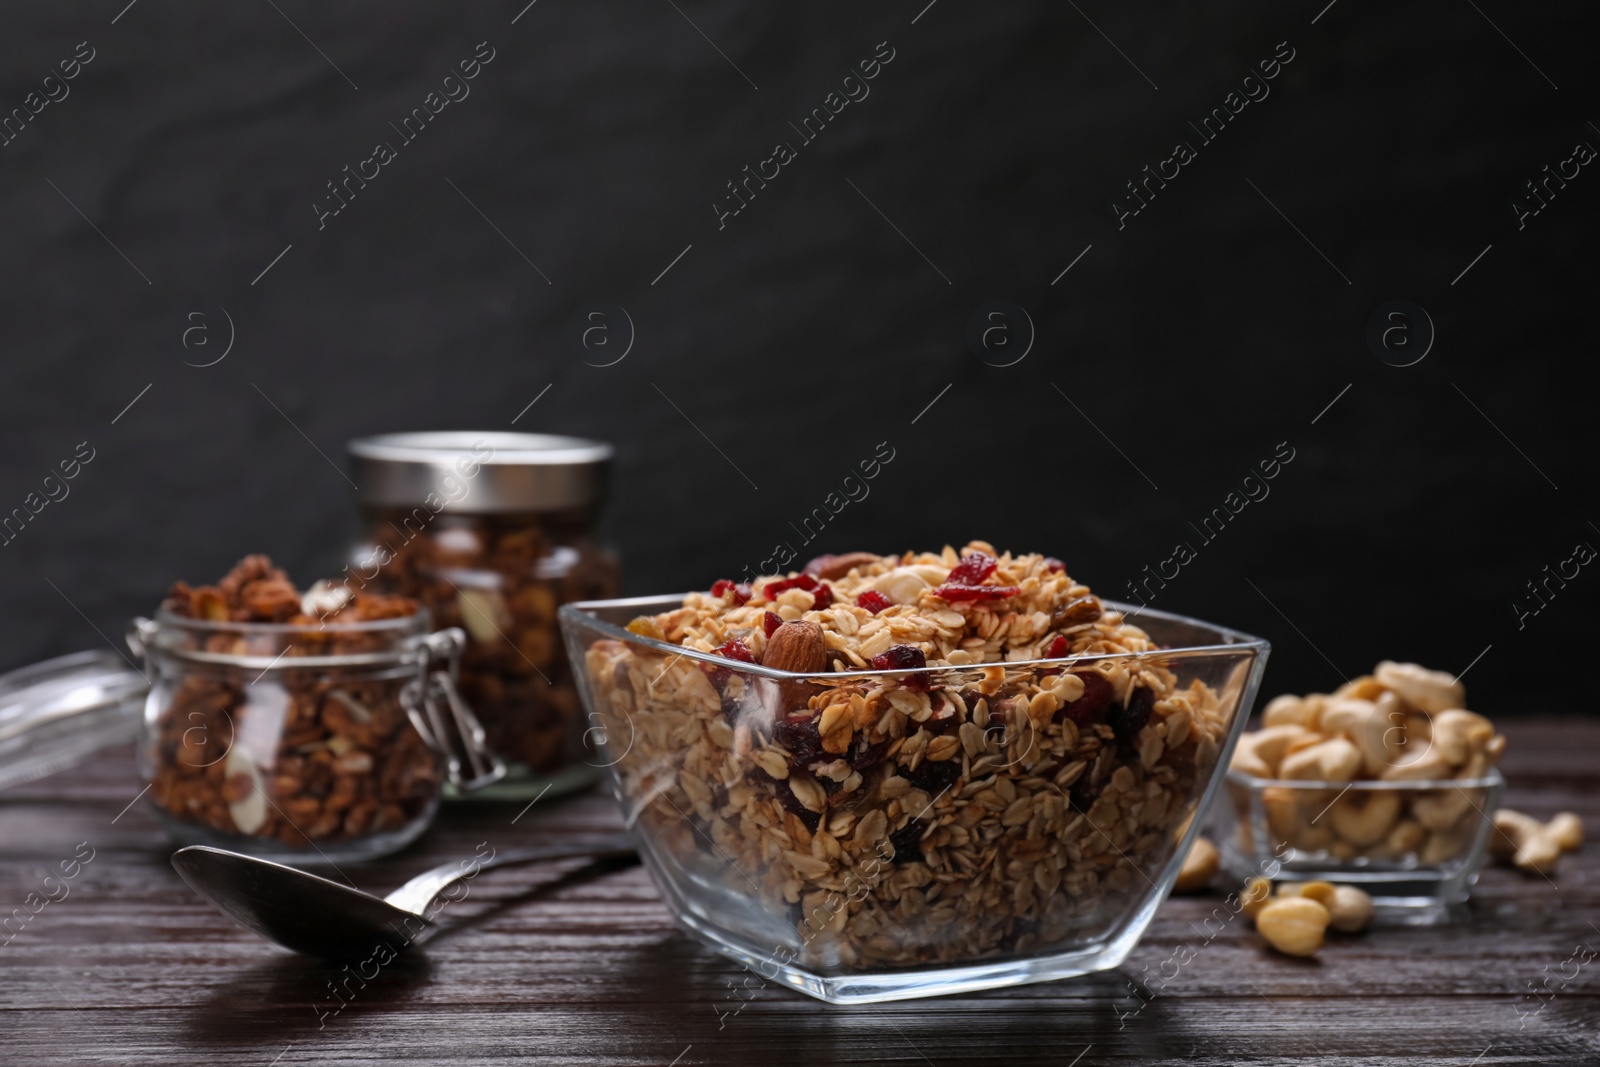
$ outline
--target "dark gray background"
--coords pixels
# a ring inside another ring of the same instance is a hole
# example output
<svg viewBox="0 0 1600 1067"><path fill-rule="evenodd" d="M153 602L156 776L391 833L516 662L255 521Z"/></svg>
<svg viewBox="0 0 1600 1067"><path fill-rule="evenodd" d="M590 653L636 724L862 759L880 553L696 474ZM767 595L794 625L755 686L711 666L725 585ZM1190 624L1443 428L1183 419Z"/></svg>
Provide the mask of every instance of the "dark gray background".
<svg viewBox="0 0 1600 1067"><path fill-rule="evenodd" d="M213 579L243 552L268 551L304 580L337 571L356 520L341 444L355 434L414 428L503 428L549 386L516 427L615 440L621 460L608 524L635 593L701 586L758 561L884 440L896 458L802 553L992 542L1052 553L1107 596L1122 594L1284 440L1297 457L1153 602L1271 637L1270 691L1328 689L1386 656L1464 671L1475 708L1498 714L1590 710L1586 644L1598 577L1587 568L1520 629L1512 600L1583 540L1600 546L1590 435L1594 229L1600 177L1588 166L1520 233L1508 204L1520 185L1600 136L1594 93L1595 22L1581 3L1323 1L1160 6L900 0L878 5L576 0L460 5L108 2L0 10L0 109L12 109L85 39L97 56L0 156L1 513L17 506L84 439L97 457L0 555L0 664L101 644L178 578ZM712 202L885 39L897 57L792 165L719 233ZM1283 40L1295 60L1121 232L1110 205L1145 164L1153 165ZM320 233L312 203L485 39L497 58ZM1408 369L1385 365L1364 341L1369 314L1394 298L1421 304L1439 331L1429 357ZM1038 339L1022 363L997 369L967 350L968 317L995 298L1026 307ZM596 369L568 339L574 314L596 299L626 307L638 337L624 362ZM212 346L183 348L184 329L204 321Z"/></svg>

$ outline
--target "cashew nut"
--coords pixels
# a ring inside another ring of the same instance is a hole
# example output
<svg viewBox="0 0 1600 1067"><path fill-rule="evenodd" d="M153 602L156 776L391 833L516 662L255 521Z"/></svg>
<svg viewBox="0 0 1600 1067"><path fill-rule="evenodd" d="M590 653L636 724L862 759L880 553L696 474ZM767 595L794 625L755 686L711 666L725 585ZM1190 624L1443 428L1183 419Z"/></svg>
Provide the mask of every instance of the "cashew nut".
<svg viewBox="0 0 1600 1067"><path fill-rule="evenodd" d="M1385 690L1385 686L1372 675L1363 675L1347 682L1334 691L1332 698L1352 698L1364 700L1376 700Z"/></svg>
<svg viewBox="0 0 1600 1067"><path fill-rule="evenodd" d="M1323 902L1330 915L1330 925L1337 930L1348 933L1358 932L1366 927L1374 915L1375 908L1371 897L1362 890L1352 886L1335 886L1331 899Z"/></svg>
<svg viewBox="0 0 1600 1067"><path fill-rule="evenodd" d="M1288 955L1311 956L1322 946L1331 917L1327 909L1315 900L1302 897L1276 897L1258 912L1255 918L1256 928L1273 948Z"/></svg>
<svg viewBox="0 0 1600 1067"><path fill-rule="evenodd" d="M1377 680L1389 689L1395 691L1421 710L1431 713L1436 713L1452 708L1460 708L1465 702L1464 688L1451 674L1426 669L1417 664L1383 661L1374 671Z"/></svg>
<svg viewBox="0 0 1600 1067"><path fill-rule="evenodd" d="M1289 843L1298 850L1309 852L1320 852L1333 849L1338 843L1331 828L1325 825L1308 823L1298 826L1289 838Z"/></svg>
<svg viewBox="0 0 1600 1067"><path fill-rule="evenodd" d="M1230 763L1230 769L1252 777L1266 779L1274 777L1274 769L1257 753L1257 733L1246 733L1239 738Z"/></svg>
<svg viewBox="0 0 1600 1067"><path fill-rule="evenodd" d="M1548 833L1554 838L1562 851L1576 851L1582 846L1583 828L1581 818L1572 812L1562 812L1554 816L1546 826Z"/></svg>
<svg viewBox="0 0 1600 1067"><path fill-rule="evenodd" d="M1444 863L1459 857L1467 843L1468 835L1461 826L1452 829L1430 832L1418 853L1418 859L1421 864L1430 866Z"/></svg>
<svg viewBox="0 0 1600 1067"><path fill-rule="evenodd" d="M1300 825L1299 803L1295 790L1283 787L1267 787L1260 790L1260 800L1265 813L1269 834L1274 842L1287 842Z"/></svg>
<svg viewBox="0 0 1600 1067"><path fill-rule="evenodd" d="M1317 780L1342 783L1352 780L1362 765L1362 755L1355 745L1342 738L1335 738L1300 749L1285 756L1278 773L1283 779L1300 780Z"/></svg>
<svg viewBox="0 0 1600 1067"><path fill-rule="evenodd" d="M1396 826L1400 811L1400 797L1397 791L1385 790L1351 790L1334 803L1328 814L1333 828L1339 836L1352 844L1362 848L1374 845L1386 838Z"/></svg>
<svg viewBox="0 0 1600 1067"><path fill-rule="evenodd" d="M1396 725L1386 714L1384 703L1352 698L1337 698L1329 701L1321 717L1321 727L1324 732L1342 734L1360 749L1362 757L1362 772L1368 776L1377 776L1400 757L1405 741L1404 728ZM1395 716L1396 721L1403 722L1403 717Z"/></svg>
<svg viewBox="0 0 1600 1067"><path fill-rule="evenodd" d="M1174 887L1174 892L1191 892L1204 889L1214 877L1219 866L1219 853L1213 843L1203 836L1198 836L1184 859L1180 872Z"/></svg>
<svg viewBox="0 0 1600 1067"><path fill-rule="evenodd" d="M1327 701L1318 726L1324 734L1341 734L1353 741L1364 733L1377 709L1376 703L1370 700L1336 696Z"/></svg>
<svg viewBox="0 0 1600 1067"><path fill-rule="evenodd" d="M1320 742L1321 738L1316 732L1297 725L1280 725L1268 727L1252 735L1256 753L1275 773L1287 754Z"/></svg>
<svg viewBox="0 0 1600 1067"><path fill-rule="evenodd" d="M1495 831L1490 844L1490 852L1500 858L1509 858L1519 869L1548 875L1554 871L1562 849L1558 838L1546 825L1521 812L1503 808L1494 813L1493 822Z"/></svg>
<svg viewBox="0 0 1600 1067"><path fill-rule="evenodd" d="M1279 898L1300 897L1315 900L1326 907L1334 893L1334 885L1325 881L1309 881L1298 883L1289 882L1279 886L1278 893Z"/></svg>
<svg viewBox="0 0 1600 1067"><path fill-rule="evenodd" d="M1313 729L1316 724L1315 708L1308 702L1292 694L1282 694L1269 702L1263 712L1262 719L1264 725L1268 727L1282 725L1297 725Z"/></svg>
<svg viewBox="0 0 1600 1067"><path fill-rule="evenodd" d="M1253 921L1272 897L1272 883L1266 878L1257 876L1248 879L1240 894L1241 904L1241 913Z"/></svg>
<svg viewBox="0 0 1600 1067"><path fill-rule="evenodd" d="M1467 812L1474 802L1469 794L1457 788L1452 788L1426 792L1412 801L1411 813L1423 827L1435 831L1449 830Z"/></svg>
<svg viewBox="0 0 1600 1067"><path fill-rule="evenodd" d="M1404 762L1392 764L1385 768L1380 776L1382 780L1397 781L1430 781L1448 779L1454 776L1455 767L1438 752L1436 746L1431 746L1418 755Z"/></svg>
<svg viewBox="0 0 1600 1067"><path fill-rule="evenodd" d="M1457 708L1442 710L1434 716L1432 727L1432 744L1448 762L1457 767L1465 764L1472 753L1484 749L1495 734L1492 724L1485 717Z"/></svg>
<svg viewBox="0 0 1600 1067"><path fill-rule="evenodd" d="M1379 852L1384 856L1391 858L1400 858L1417 850L1428 835L1420 823L1410 819L1402 819L1393 828L1385 838Z"/></svg>

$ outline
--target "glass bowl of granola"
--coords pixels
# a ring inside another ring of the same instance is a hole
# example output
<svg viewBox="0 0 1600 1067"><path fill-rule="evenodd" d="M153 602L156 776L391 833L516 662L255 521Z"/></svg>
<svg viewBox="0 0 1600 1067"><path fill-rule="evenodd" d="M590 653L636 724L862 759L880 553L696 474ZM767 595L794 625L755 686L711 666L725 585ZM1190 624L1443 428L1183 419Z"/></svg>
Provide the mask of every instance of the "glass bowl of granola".
<svg viewBox="0 0 1600 1067"><path fill-rule="evenodd" d="M799 573L715 584L709 593L568 604L560 617L594 736L648 868L679 922L712 946L765 976L835 1004L889 1000L1061 978L1116 966L1133 947L1171 887L1250 708L1267 658L1268 642L1205 622L1100 601L1050 556L1002 554L976 541L958 552L823 556Z"/></svg>

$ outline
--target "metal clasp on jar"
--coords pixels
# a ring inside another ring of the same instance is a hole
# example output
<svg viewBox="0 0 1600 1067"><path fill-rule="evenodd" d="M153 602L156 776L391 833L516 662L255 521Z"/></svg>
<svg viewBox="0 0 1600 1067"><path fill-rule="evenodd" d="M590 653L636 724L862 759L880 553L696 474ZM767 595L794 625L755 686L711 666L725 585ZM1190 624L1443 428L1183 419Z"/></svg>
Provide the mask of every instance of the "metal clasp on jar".
<svg viewBox="0 0 1600 1067"><path fill-rule="evenodd" d="M503 760L488 748L485 730L459 694L454 681L466 639L463 629L453 627L415 638L407 654L416 661L418 676L405 684L400 693L400 701L417 733L444 760L449 783L464 791L474 791L501 779L508 770ZM471 773L464 774L462 760L452 739L457 741ZM451 725L444 720L447 708Z"/></svg>

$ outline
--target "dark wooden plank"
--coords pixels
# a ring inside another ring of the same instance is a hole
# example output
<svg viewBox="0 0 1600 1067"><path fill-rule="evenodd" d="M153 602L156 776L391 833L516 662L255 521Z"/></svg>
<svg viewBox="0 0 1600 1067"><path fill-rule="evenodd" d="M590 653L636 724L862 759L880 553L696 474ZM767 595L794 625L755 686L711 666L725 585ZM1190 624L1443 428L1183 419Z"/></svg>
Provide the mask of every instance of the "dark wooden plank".
<svg viewBox="0 0 1600 1067"><path fill-rule="evenodd" d="M1208 939L1201 923L1219 904L1218 896L1171 899L1128 961L1118 970L1074 980L950 998L852 1008L831 1007L754 978L677 931L641 868L570 863L539 872L487 872L447 917L452 929L421 955L391 964L335 1016L327 987L339 968L282 952L242 931L193 897L167 865L170 847L141 803L122 811L140 791L126 751L0 796L0 911L16 906L82 841L97 850L64 899L45 907L0 954L0 1062L81 1064L344 1063L578 1064L1059 1063L1301 1063L1600 1063L1600 963L1590 962L1562 985L1559 974L1579 943L1600 950L1600 862L1593 848L1565 858L1554 883L1501 868L1487 869L1462 923L1441 929L1381 929L1333 942L1312 962L1274 957L1240 921ZM610 798L598 792L522 809L516 804L457 805L407 854L346 871L360 886L385 891L430 863L470 853L479 840L507 849L619 826ZM1531 723L1509 726L1508 804L1541 816L1571 808L1600 831L1600 724ZM1170 961L1184 944L1195 952L1182 968Z"/></svg>

